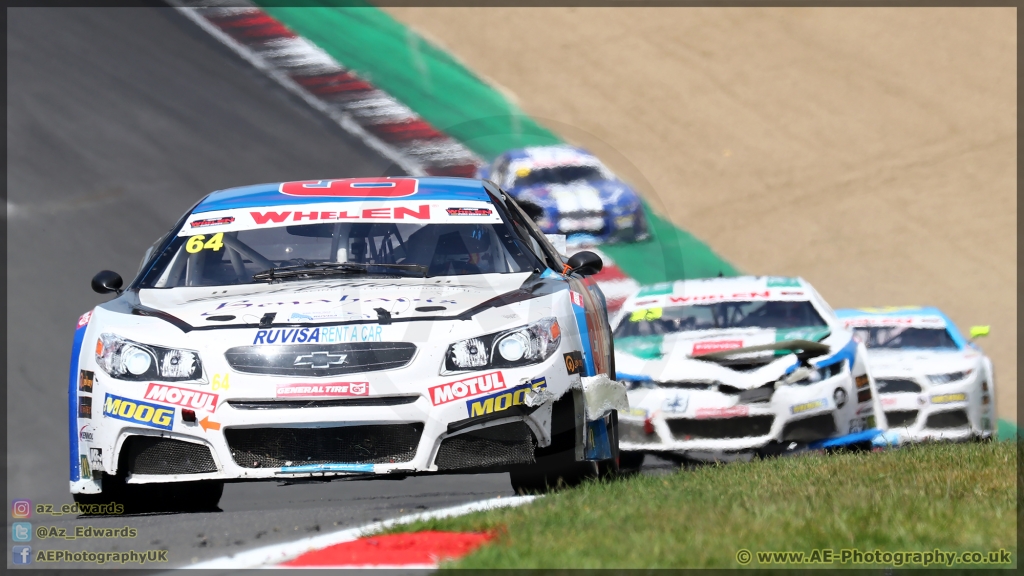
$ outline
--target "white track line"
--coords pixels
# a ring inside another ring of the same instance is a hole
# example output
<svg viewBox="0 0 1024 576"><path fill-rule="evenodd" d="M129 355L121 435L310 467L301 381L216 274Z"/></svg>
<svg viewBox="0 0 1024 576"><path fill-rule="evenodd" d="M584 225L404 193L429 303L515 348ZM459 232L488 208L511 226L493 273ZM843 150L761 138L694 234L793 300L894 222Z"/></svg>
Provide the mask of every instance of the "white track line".
<svg viewBox="0 0 1024 576"><path fill-rule="evenodd" d="M309 105L328 116L343 129L361 140L369 147L400 167L411 176L422 176L426 174L424 169L421 165L365 130L347 114L339 112L320 99L314 96L286 75L270 65L261 57L249 48L235 40L197 13L194 8L184 6L176 0L167 0L173 7L219 41L227 46L252 65L266 74L283 87L301 98Z"/></svg>
<svg viewBox="0 0 1024 576"><path fill-rule="evenodd" d="M182 567L180 568L232 570L236 569L256 568L288 561L309 552L321 549L336 544L352 541L364 536L395 526L419 521L460 516L474 512L522 505L534 500L538 496L515 496L479 501L448 508L408 515L335 532L262 547Z"/></svg>

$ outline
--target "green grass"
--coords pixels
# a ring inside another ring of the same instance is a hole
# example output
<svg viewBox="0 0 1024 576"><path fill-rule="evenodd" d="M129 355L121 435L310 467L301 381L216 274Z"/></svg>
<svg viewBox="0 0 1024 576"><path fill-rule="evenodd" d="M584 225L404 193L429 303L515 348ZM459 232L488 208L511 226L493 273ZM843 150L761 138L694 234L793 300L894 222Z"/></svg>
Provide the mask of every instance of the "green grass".
<svg viewBox="0 0 1024 576"><path fill-rule="evenodd" d="M977 444L911 446L885 452L814 455L700 467L657 476L638 476L614 481L590 482L576 488L555 493L524 506L396 527L391 532L427 530L494 531L496 539L467 557L444 567L488 568L738 567L736 551L804 551L852 548L887 551L977 551L1010 550L1016 567L1017 483L1017 442ZM756 557L749 567L759 566Z"/></svg>

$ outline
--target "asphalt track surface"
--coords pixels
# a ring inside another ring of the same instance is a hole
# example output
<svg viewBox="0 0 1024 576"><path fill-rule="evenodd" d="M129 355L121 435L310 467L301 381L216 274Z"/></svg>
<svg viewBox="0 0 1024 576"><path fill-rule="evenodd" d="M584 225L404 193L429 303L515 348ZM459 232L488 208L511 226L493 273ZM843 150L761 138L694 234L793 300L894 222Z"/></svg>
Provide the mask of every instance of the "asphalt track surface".
<svg viewBox="0 0 1024 576"><path fill-rule="evenodd" d="M267 78L172 9L139 8L8 8L7 239L7 500L28 499L35 504L72 504L68 489L67 372L74 326L80 315L108 298L91 292L89 280L101 269L116 270L129 282L146 248L208 191L251 183L330 177L397 175L401 171ZM101 517L32 515L33 528L49 525L73 534L75 526L137 529L134 539L32 539L33 550L114 551L169 549L166 567L182 566L270 544L329 532L407 514L513 494L507 474L422 476L398 480L355 480L284 485L272 482L226 484L219 512ZM649 473L666 472L672 465L652 458ZM69 568L75 564L36 565L32 567ZM7 542L11 543L11 516L7 514Z"/></svg>
<svg viewBox="0 0 1024 576"><path fill-rule="evenodd" d="M146 248L202 196L216 189L259 182L401 173L389 163L261 74L173 10L132 8L48 9L16 8L7 11L8 276L7 373L7 498L57 505L73 502L68 490L67 371L74 326L79 316L107 298L89 290L90 278L101 269L113 269L130 281ZM168 566L180 566L252 548L354 526L409 513L513 494L507 474L418 477L401 480L369 480L280 486L273 482L227 484L218 513L169 514L91 519L32 515L33 526L137 528L137 538L108 540L32 540L33 550L170 550Z"/></svg>

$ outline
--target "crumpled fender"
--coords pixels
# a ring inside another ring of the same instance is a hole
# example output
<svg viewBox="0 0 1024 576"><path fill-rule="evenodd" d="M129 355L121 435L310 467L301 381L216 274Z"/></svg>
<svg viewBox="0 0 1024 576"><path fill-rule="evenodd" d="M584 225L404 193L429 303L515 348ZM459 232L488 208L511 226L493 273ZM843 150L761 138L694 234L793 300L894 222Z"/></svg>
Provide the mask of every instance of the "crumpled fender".
<svg viewBox="0 0 1024 576"><path fill-rule="evenodd" d="M610 379L607 374L599 374L595 376L581 378L581 385L586 401L586 417L588 421L598 420L612 410L629 410L629 403L625 384Z"/></svg>

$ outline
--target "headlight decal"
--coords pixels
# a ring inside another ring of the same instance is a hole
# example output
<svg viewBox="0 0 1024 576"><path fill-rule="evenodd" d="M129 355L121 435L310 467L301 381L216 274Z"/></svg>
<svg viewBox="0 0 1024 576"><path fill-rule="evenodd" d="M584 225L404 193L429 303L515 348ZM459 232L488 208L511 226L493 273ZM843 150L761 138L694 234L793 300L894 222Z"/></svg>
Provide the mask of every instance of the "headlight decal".
<svg viewBox="0 0 1024 576"><path fill-rule="evenodd" d="M965 379L973 373L973 369L969 369L964 371L952 372L939 374L929 375L927 377L932 384L938 385L956 382Z"/></svg>
<svg viewBox="0 0 1024 576"><path fill-rule="evenodd" d="M96 362L107 374L116 379L132 381L146 381L150 380L171 381L199 380L202 376L202 366L197 352L185 349L175 349L139 343L110 333L102 333L97 340L95 351Z"/></svg>
<svg viewBox="0 0 1024 576"><path fill-rule="evenodd" d="M508 368L524 366L540 363L550 357L559 348L561 337L561 329L556 318L548 317L529 324L507 330L458 341L448 346L442 365L440 374L444 375L485 368Z"/></svg>

